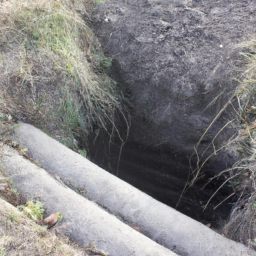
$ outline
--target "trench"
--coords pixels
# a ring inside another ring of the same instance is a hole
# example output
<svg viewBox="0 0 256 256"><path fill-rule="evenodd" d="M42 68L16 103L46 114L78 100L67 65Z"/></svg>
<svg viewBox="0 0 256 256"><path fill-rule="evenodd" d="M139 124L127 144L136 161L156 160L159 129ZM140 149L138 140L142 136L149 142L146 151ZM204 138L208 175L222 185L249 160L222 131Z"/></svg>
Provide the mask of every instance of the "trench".
<svg viewBox="0 0 256 256"><path fill-rule="evenodd" d="M179 149L171 149L168 144L163 144L158 147L150 147L128 140L122 149L119 164L118 162L120 151L120 143L117 137L111 138L111 143L109 135L102 131L99 134L91 136L89 144L89 159L104 169L151 196L161 202L176 209L182 213L204 224L211 224L211 227L220 231L224 224L229 217L232 205L239 198L236 195L222 203L233 191L229 183L221 189L219 191L210 202L208 206L204 211L203 207L224 181L222 178L215 180L202 189L206 183L214 174L213 169L224 170L230 163L217 159L208 164L204 170L204 174L200 180L191 187L181 196L183 190L188 180L190 169L187 152L183 152ZM214 209L219 204L221 205Z"/></svg>
<svg viewBox="0 0 256 256"><path fill-rule="evenodd" d="M252 5L247 1L231 8L230 2L211 3L206 1L151 1L107 1L94 12L93 27L106 55L112 59L112 67L109 74L128 92L123 93L125 100L130 100L132 121L129 139L123 147L118 170L120 143L114 136L110 139L109 135L101 131L99 135L95 134L90 137L88 149L90 160L158 200L170 206L175 208L190 174L190 164L188 159L193 153L193 148L212 121L218 114L231 97L237 85L235 77L240 77L240 70L245 64L243 59L239 56L237 47L241 42L246 41L249 29L254 34L255 27L248 23L247 17L251 15ZM228 182L213 198L207 208L203 211L203 207L224 181L222 177L201 189L210 178L233 165L236 160L222 152L220 156L215 157L205 165L201 179L186 191L179 203L177 210L205 224L209 223L218 228L229 218L232 207L240 195L235 195L224 202L220 203L235 191ZM210 131L212 139L227 122L222 122ZM227 131L229 136L218 138L218 144L227 141L234 133ZM211 144L211 138L207 139L204 146ZM196 166L196 159L192 159L191 166ZM244 13L244 16L237 16L237 13Z"/></svg>

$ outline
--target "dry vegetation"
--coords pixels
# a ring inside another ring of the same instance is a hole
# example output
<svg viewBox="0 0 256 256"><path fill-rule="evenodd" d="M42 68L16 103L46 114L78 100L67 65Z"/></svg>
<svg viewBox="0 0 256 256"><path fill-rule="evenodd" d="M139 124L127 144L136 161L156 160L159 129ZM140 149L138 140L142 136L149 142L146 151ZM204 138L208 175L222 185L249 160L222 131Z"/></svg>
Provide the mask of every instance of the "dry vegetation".
<svg viewBox="0 0 256 256"><path fill-rule="evenodd" d="M238 136L234 140L233 146L239 154L241 159L234 165L230 173L230 182L234 187L235 192L240 194L239 198L234 206L231 214L229 223L225 227L224 232L229 238L243 243L256 249L256 214L256 187L255 183L256 175L256 99L256 41L252 39L252 41L241 44L241 53L245 58L247 62L247 66L239 81L240 85L237 89L235 94L238 104L237 111L238 121L241 128Z"/></svg>
<svg viewBox="0 0 256 256"><path fill-rule="evenodd" d="M108 124L113 125L114 129L114 115L117 110L121 112L116 85L106 74L111 65L111 59L104 56L93 33L84 21L89 21L88 12L95 4L93 0L80 0L76 1L68 0L57 1L53 0L29 0L25 1L12 0L0 2L0 100L0 113L11 115L15 119L35 124L73 149L77 147L74 142L74 137L84 137L96 127L107 129Z"/></svg>
<svg viewBox="0 0 256 256"><path fill-rule="evenodd" d="M241 78L237 79L238 85L234 94L222 109L212 122L195 147L195 152L194 154L197 158L197 165L195 169L191 170L192 178L187 184L183 192L189 187L193 185L203 174L204 168L208 160L220 152L231 151L240 158L231 168L224 170L209 180L205 187L214 180L222 177L224 181L218 189L213 194L204 206L204 210L208 206L209 202L214 198L222 187L227 186L232 188L233 192L214 208L215 209L221 204L233 197L232 203L232 210L226 225L222 230L222 234L227 237L236 241L241 242L250 247L256 249L256 186L255 182L256 176L256 39L239 45L241 54L246 62L245 69L243 65L240 70ZM215 136L212 141L202 154L199 155L198 148L202 140L214 123L225 111L229 113L231 117L219 132ZM215 147L215 139L229 126L234 127L239 131L227 142L222 145L218 148ZM204 153L211 151L208 155Z"/></svg>
<svg viewBox="0 0 256 256"><path fill-rule="evenodd" d="M22 121L34 124L72 149L79 150L75 139L85 139L88 134L96 128L110 129L115 130L114 117L117 111L123 115L116 83L106 76L112 60L104 56L97 40L88 25L90 21L89 12L100 1L88 0L29 0L25 1L11 0L2 0L0 4L0 142L11 146L17 147L11 136L13 131L17 126L16 121ZM55 236L55 230L48 231L43 227L39 226L5 201L7 201L16 206L20 204L18 195L11 187L11 180L0 175L0 255L104 255L109 255L96 249L95 245L91 245L87 248L82 248L64 238ZM87 151L81 151L85 156Z"/></svg>
<svg viewBox="0 0 256 256"><path fill-rule="evenodd" d="M67 255L73 256L75 255L79 256L83 256L87 255L86 250L81 248L75 244L71 244L67 239L55 236L55 230L49 231L44 227L38 225L33 221L18 211L17 209L1 199L0 200L0 255L8 256L23 255L29 256L40 255L58 255L62 256Z"/></svg>

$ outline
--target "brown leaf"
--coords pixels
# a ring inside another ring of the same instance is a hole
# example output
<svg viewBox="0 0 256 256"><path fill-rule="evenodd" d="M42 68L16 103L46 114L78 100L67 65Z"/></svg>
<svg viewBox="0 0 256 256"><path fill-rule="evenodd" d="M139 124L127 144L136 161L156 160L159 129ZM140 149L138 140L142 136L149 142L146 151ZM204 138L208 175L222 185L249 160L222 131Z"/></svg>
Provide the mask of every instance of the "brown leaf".
<svg viewBox="0 0 256 256"><path fill-rule="evenodd" d="M57 223L60 212L55 212L57 213L54 213L49 216L43 220L42 219L41 224L49 226L47 227L50 228Z"/></svg>

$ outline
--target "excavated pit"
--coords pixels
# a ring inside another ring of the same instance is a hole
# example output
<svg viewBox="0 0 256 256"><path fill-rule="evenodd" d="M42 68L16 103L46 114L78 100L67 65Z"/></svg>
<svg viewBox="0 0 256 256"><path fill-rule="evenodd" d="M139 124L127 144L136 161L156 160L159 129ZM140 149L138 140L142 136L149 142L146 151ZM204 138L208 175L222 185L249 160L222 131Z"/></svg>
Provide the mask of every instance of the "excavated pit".
<svg viewBox="0 0 256 256"><path fill-rule="evenodd" d="M123 148L116 133L110 135L99 132L92 136L89 151L90 159L104 168L164 203L175 207L189 178L190 166L194 169L198 161L195 155L189 160L194 153L194 149L207 128L232 96L237 86L237 78L241 73L241 67L245 66L244 60L239 53L238 45L248 39L248 34L256 34L255 21L256 6L253 1L247 0L242 1L238 0L214 2L203 0L198 1L154 0L105 0L94 12L93 24L96 34L107 56L112 59L112 67L109 74L117 81L130 116L129 137ZM213 210L219 204L234 191L228 182L215 196L204 212L202 208L222 183L221 177L202 189L207 180L229 167L236 161L236 156L224 149L206 163L201 173L201 179L182 196L177 209L199 221L217 226L223 220L228 219L232 204L238 199L236 194ZM221 147L237 132L236 127L226 127L218 137L214 139L215 135L232 119L228 108L225 113L211 126L198 147L198 156L210 145L209 149L200 161L201 162L217 148ZM117 122L119 131L124 141L127 128L122 118Z"/></svg>
<svg viewBox="0 0 256 256"><path fill-rule="evenodd" d="M202 178L181 196L184 188L191 176L189 176L190 169L189 156L163 146L156 148L147 148L129 141L125 144L122 150L118 170L117 168L120 151L120 147L113 145L109 147L110 137L103 132L101 136L91 138L95 142L90 144L89 159L104 169L115 175L156 199L205 224L209 224L216 229L220 229L229 216L232 207L232 203L236 202L239 195L235 196L221 204L216 210L212 210L231 194L233 190L229 183L218 192L204 211L203 208L209 199L216 191L225 179L215 180L203 189L202 188L209 179L213 177L213 165L220 170L224 170L233 162L232 158L221 161L218 159L210 164L203 170L204 174Z"/></svg>
<svg viewBox="0 0 256 256"><path fill-rule="evenodd" d="M82 244L92 241L97 237L103 238L97 240L97 245L111 254L119 256L121 253L139 255L174 255L174 253L181 255L201 256L206 255L232 255L236 254L247 255L256 255L253 250L226 238L198 222L158 201L104 170L82 156L69 149L38 129L28 124L23 124L14 132L14 137L22 147L26 147L29 157L36 159L43 169L26 160L15 151L7 147L2 148L2 167L5 174L13 175L13 183L22 194L30 198L39 194L45 204L47 212L59 210L64 215L61 232L67 233L76 241ZM67 186L73 189L72 191Z"/></svg>

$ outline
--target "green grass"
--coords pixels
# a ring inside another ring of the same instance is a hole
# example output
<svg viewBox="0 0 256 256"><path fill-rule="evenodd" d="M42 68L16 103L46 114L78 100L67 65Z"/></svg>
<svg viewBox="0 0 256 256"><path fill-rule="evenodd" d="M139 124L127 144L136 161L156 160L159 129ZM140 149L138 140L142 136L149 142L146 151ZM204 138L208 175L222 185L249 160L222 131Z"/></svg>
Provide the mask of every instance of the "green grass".
<svg viewBox="0 0 256 256"><path fill-rule="evenodd" d="M87 151L84 149L79 151L80 155L81 155L86 158L87 156Z"/></svg>
<svg viewBox="0 0 256 256"><path fill-rule="evenodd" d="M0 247L0 255L3 256L6 254L6 249L2 247Z"/></svg>
<svg viewBox="0 0 256 256"><path fill-rule="evenodd" d="M95 3L96 5L101 3L105 1L106 0L95 0Z"/></svg>
<svg viewBox="0 0 256 256"><path fill-rule="evenodd" d="M72 97L72 93L69 92L67 87L63 92L63 100L61 103L59 110L59 114L61 115L63 122L63 124L68 124L71 129L74 130L81 129L86 130L86 124L84 120L83 119L83 109L82 111L83 106L82 105L80 106L78 105L76 100Z"/></svg>
<svg viewBox="0 0 256 256"><path fill-rule="evenodd" d="M62 138L60 141L62 144L71 149L75 149L75 147L73 139L73 134L70 134L69 137L65 138Z"/></svg>

